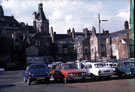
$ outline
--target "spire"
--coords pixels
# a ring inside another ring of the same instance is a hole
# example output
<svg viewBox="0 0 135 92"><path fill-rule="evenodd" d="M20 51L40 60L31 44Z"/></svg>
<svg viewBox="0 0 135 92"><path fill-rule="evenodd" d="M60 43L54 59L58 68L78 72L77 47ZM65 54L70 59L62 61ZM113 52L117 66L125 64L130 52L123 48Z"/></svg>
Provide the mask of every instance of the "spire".
<svg viewBox="0 0 135 92"><path fill-rule="evenodd" d="M0 4L0 17L4 17L4 14L2 6Z"/></svg>
<svg viewBox="0 0 135 92"><path fill-rule="evenodd" d="M44 15L43 8L43 4L41 2L38 6L38 19L41 20L46 20L45 13Z"/></svg>

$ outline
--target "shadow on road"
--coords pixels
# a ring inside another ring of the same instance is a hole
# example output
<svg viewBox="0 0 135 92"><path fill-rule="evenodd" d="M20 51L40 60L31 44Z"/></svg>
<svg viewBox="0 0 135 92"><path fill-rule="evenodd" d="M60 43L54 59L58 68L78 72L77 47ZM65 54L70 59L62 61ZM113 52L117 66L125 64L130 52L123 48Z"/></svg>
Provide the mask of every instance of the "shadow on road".
<svg viewBox="0 0 135 92"><path fill-rule="evenodd" d="M11 87L15 86L15 84L9 84L7 85L0 85L0 89L4 88Z"/></svg>

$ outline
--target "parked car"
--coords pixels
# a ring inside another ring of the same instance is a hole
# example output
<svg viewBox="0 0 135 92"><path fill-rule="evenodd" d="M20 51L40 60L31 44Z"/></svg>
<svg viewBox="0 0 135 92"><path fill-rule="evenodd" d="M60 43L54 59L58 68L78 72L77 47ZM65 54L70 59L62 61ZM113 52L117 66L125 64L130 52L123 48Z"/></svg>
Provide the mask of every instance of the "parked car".
<svg viewBox="0 0 135 92"><path fill-rule="evenodd" d="M46 64L30 64L32 65L28 65L26 70L24 74L24 82L27 82L30 86L32 82L35 81L40 81L49 82L51 76L50 75L50 70L47 66Z"/></svg>
<svg viewBox="0 0 135 92"><path fill-rule="evenodd" d="M122 61L118 61L119 64L118 65L116 69L116 75L118 75L118 77L130 77L131 76L131 72L129 67L127 67L125 63Z"/></svg>
<svg viewBox="0 0 135 92"><path fill-rule="evenodd" d="M86 66L88 67L86 69L91 73L91 77L95 78L100 77L109 77L109 78L113 75L114 71L112 68L110 68L106 67L104 63L102 62L85 62L87 63L83 63L85 67Z"/></svg>
<svg viewBox="0 0 135 92"><path fill-rule="evenodd" d="M114 73L113 75L116 75L116 69L118 65L118 63L110 62L105 62L106 67L111 68L113 69Z"/></svg>
<svg viewBox="0 0 135 92"><path fill-rule="evenodd" d="M127 77L131 76L131 72L129 67L127 67L125 63L122 61L118 61L113 63L116 65L112 67L115 67L115 71L116 73L114 74L121 78L122 77Z"/></svg>
<svg viewBox="0 0 135 92"><path fill-rule="evenodd" d="M0 68L0 72L2 72L6 70L4 68Z"/></svg>
<svg viewBox="0 0 135 92"><path fill-rule="evenodd" d="M63 63L64 62L58 61L57 62L53 62L50 66L51 72L51 76L55 71L56 66L57 66Z"/></svg>
<svg viewBox="0 0 135 92"><path fill-rule="evenodd" d="M135 78L135 60L134 59L130 59L125 62L124 63L127 68L130 68L131 76L134 76Z"/></svg>
<svg viewBox="0 0 135 92"><path fill-rule="evenodd" d="M79 69L77 69L77 67L75 63L64 63L62 64L61 64L55 68L55 72L52 74L54 79L54 80L58 80L58 79L64 82L65 83L67 83L68 80L79 79L85 79L86 77L86 71Z"/></svg>

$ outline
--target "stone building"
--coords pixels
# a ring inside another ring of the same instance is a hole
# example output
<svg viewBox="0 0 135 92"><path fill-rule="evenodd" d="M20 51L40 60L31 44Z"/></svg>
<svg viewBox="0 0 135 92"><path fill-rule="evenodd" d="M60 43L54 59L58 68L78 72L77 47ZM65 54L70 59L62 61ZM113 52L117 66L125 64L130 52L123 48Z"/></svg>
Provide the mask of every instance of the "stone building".
<svg viewBox="0 0 135 92"><path fill-rule="evenodd" d="M84 31L82 32L77 33L79 32L76 33L74 30L74 38L75 36L74 41L74 47L76 51L77 55L77 59L90 60L91 59L90 56L90 40L89 42L90 38L90 34L91 36L90 32L92 31L90 31L86 28L82 30Z"/></svg>
<svg viewBox="0 0 135 92"><path fill-rule="evenodd" d="M27 40L26 34L30 33L29 32L26 28L26 27L21 24L23 23L19 23L14 17L15 16L5 16L4 13L2 6L0 4L0 35L2 40L4 36L4 38L6 38L1 42L3 46L3 48L0 48L1 51L5 49L6 50L8 50L8 47L5 45L9 44L9 46L10 47L12 47L10 51L9 49L10 53L8 53L8 55L9 59L7 60L4 60L4 57L6 58L8 57L2 56L3 54L4 56L3 52L0 52L1 54L0 58L0 62L3 62L3 59L5 63L5 68L8 68L12 66L15 67L22 67L26 64L24 63L25 61L25 46L27 45L27 41L26 38ZM7 42L9 41L6 39L9 39L10 43ZM7 40L7 41L3 41L6 40ZM2 57L2 61L1 59Z"/></svg>
<svg viewBox="0 0 135 92"><path fill-rule="evenodd" d="M51 37L49 33L49 21L46 17L43 10L43 5L41 2L38 6L38 12L34 12L33 15L33 27L35 31L35 33L31 36L30 43L30 47L31 45L33 46L37 48L37 49L34 50L37 50L38 49L38 53L36 57L39 57L37 56L41 57L41 56L43 57L45 61L49 63L48 61L52 61L53 58L52 57L51 51L52 45L52 41ZM28 47L27 50L27 51L31 51L28 49L32 49Z"/></svg>
<svg viewBox="0 0 135 92"><path fill-rule="evenodd" d="M91 60L101 59L106 60L107 55L106 48L106 38L110 35L109 32L110 31L104 31L103 29L103 33L99 34L100 33L96 33L96 30L94 26L92 29L92 35L90 37L90 46Z"/></svg>
<svg viewBox="0 0 135 92"><path fill-rule="evenodd" d="M108 59L120 59L129 58L133 57L132 58L134 57L134 53L132 51L134 50L132 50L134 45L132 43L132 39L129 38L129 36L131 32L131 29L130 31L128 23L126 20L124 24L124 29L116 32L111 33L111 34L107 39L107 50L108 54L106 55L108 55Z"/></svg>
<svg viewBox="0 0 135 92"><path fill-rule="evenodd" d="M68 34L56 34L56 32L53 32L53 28L51 26L51 30L50 34L52 39L53 45L53 46L52 50L53 48L52 53L54 54L52 54L54 58L54 61L63 61L64 62L69 61L76 60L76 53L74 49L74 41L71 35L67 33Z"/></svg>

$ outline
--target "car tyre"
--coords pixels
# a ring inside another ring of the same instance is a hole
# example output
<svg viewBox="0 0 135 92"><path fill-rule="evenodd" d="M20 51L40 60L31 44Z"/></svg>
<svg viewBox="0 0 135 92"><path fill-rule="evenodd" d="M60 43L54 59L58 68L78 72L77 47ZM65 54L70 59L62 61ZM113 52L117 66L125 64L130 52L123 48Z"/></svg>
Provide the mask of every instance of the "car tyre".
<svg viewBox="0 0 135 92"><path fill-rule="evenodd" d="M46 78L48 79L45 79L45 81L48 85L50 82L50 78Z"/></svg>
<svg viewBox="0 0 135 92"><path fill-rule="evenodd" d="M31 79L28 79L27 82L28 85L31 85L31 81L32 83Z"/></svg>
<svg viewBox="0 0 135 92"><path fill-rule="evenodd" d="M67 78L65 77L63 79L65 85L67 82Z"/></svg>

